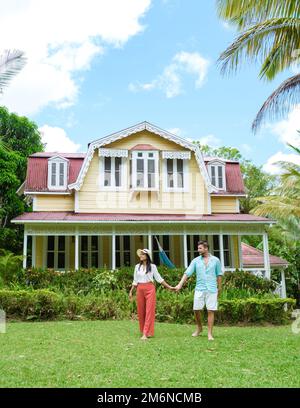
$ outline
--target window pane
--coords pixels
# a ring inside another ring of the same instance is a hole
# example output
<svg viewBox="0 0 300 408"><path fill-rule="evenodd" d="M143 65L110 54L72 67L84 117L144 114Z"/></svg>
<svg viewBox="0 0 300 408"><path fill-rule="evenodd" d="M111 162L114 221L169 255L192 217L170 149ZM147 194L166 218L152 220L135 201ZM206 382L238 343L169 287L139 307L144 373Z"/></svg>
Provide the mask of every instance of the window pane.
<svg viewBox="0 0 300 408"><path fill-rule="evenodd" d="M119 157L116 157L115 160L115 186L121 186L121 160L123 160Z"/></svg>
<svg viewBox="0 0 300 408"><path fill-rule="evenodd" d="M230 265L230 255L229 251L224 251L224 265L227 267L231 266Z"/></svg>
<svg viewBox="0 0 300 408"><path fill-rule="evenodd" d="M111 158L109 157L105 157L104 160L104 186L111 186Z"/></svg>
<svg viewBox="0 0 300 408"><path fill-rule="evenodd" d="M55 237L53 236L48 236L48 250L54 250L54 241Z"/></svg>
<svg viewBox="0 0 300 408"><path fill-rule="evenodd" d="M177 159L177 171L181 173L183 172L183 159Z"/></svg>
<svg viewBox="0 0 300 408"><path fill-rule="evenodd" d="M169 188L173 188L174 186L174 181L173 164L173 160L171 159L167 159L167 185Z"/></svg>
<svg viewBox="0 0 300 408"><path fill-rule="evenodd" d="M62 186L64 185L64 165L65 167L64 163L59 163L59 185Z"/></svg>
<svg viewBox="0 0 300 408"><path fill-rule="evenodd" d="M144 187L144 160L142 159L137 159L137 187Z"/></svg>
<svg viewBox="0 0 300 408"><path fill-rule="evenodd" d="M148 173L154 173L155 171L155 161L151 159L149 159L148 162Z"/></svg>
<svg viewBox="0 0 300 408"><path fill-rule="evenodd" d="M86 236L81 236L81 250L83 251L87 251L88 249L88 237Z"/></svg>
<svg viewBox="0 0 300 408"><path fill-rule="evenodd" d="M179 188L183 188L184 181L183 172L183 160L181 159L177 159L177 187Z"/></svg>
<svg viewBox="0 0 300 408"><path fill-rule="evenodd" d="M54 268L54 252L48 252L47 255L47 267L50 268Z"/></svg>
<svg viewBox="0 0 300 408"><path fill-rule="evenodd" d="M229 250L229 236L227 235L223 235L223 247L225 251L226 249Z"/></svg>
<svg viewBox="0 0 300 408"><path fill-rule="evenodd" d="M220 245L219 244L219 236L217 235L213 235L213 246L214 250L219 250Z"/></svg>
<svg viewBox="0 0 300 408"><path fill-rule="evenodd" d="M124 250L130 250L130 236L124 236L123 239Z"/></svg>
<svg viewBox="0 0 300 408"><path fill-rule="evenodd" d="M215 168L213 165L211 168L211 177L212 183L215 187L216 185L216 179L215 172Z"/></svg>
<svg viewBox="0 0 300 408"><path fill-rule="evenodd" d="M58 268L65 268L65 254L63 253L58 253Z"/></svg>
<svg viewBox="0 0 300 408"><path fill-rule="evenodd" d="M219 185L218 186L219 188L223 188L223 173L222 166L218 166L218 181Z"/></svg>
<svg viewBox="0 0 300 408"><path fill-rule="evenodd" d="M130 253L131 252L127 251L125 252L124 253L124 265L126 266L130 266Z"/></svg>
<svg viewBox="0 0 300 408"><path fill-rule="evenodd" d="M58 239L58 250L60 251L64 251L65 249L65 237L63 236L59 236Z"/></svg>
<svg viewBox="0 0 300 408"><path fill-rule="evenodd" d="M91 267L93 267L97 268L98 266L98 254L97 252L93 252L91 255Z"/></svg>
<svg viewBox="0 0 300 408"><path fill-rule="evenodd" d="M82 252L81 255L81 267L84 268L88 268L88 253L86 252Z"/></svg>
<svg viewBox="0 0 300 408"><path fill-rule="evenodd" d="M54 186L56 185L56 163L52 163L51 166L51 185Z"/></svg>
<svg viewBox="0 0 300 408"><path fill-rule="evenodd" d="M116 261L116 267L120 267L121 266L120 261L120 252L116 252L116 259L115 257Z"/></svg>
<svg viewBox="0 0 300 408"><path fill-rule="evenodd" d="M92 236L91 239L91 247L92 251L98 250L98 237L96 236Z"/></svg>
<svg viewBox="0 0 300 408"><path fill-rule="evenodd" d="M116 250L120 250L120 236L116 236L115 238L115 242Z"/></svg>

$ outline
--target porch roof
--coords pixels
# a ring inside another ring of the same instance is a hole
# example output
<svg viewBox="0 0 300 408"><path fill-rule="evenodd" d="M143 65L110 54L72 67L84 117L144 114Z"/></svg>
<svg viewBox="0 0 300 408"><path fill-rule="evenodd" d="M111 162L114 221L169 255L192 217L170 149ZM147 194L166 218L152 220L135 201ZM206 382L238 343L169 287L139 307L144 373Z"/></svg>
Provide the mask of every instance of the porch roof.
<svg viewBox="0 0 300 408"><path fill-rule="evenodd" d="M44 212L27 212L13 219L12 222L17 223L34 223L38 222L47 223L60 222L58 223L107 222L116 222L120 223L125 222L177 222L216 223L223 223L238 224L242 223L251 224L271 224L276 222L270 219L249 214L215 214L209 215L165 214L112 213L86 213L64 212Z"/></svg>
<svg viewBox="0 0 300 408"><path fill-rule="evenodd" d="M246 267L263 267L264 265L264 255L263 251L260 250L249 245L245 243L241 243L242 257L243 261L243 265ZM289 265L288 261L277 256L271 255L272 254L269 255L270 259L270 263L271 267L282 267L287 266Z"/></svg>

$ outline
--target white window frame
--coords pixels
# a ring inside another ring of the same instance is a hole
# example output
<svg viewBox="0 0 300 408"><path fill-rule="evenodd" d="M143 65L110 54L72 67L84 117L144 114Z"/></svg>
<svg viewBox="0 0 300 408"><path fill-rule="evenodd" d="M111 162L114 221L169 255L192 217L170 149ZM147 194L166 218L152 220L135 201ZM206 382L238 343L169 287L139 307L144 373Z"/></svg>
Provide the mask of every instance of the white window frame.
<svg viewBox="0 0 300 408"><path fill-rule="evenodd" d="M54 270L63 271L68 270L69 266L69 236L63 236L65 240L65 248L64 253L65 257L65 266L62 268L58 268L58 256L59 252L63 252L64 251L58 251L58 243L59 235L55 235L54 238L54 250L48 251L48 240L50 236L46 236L45 258L45 267L48 268L48 252L53 252L54 254Z"/></svg>
<svg viewBox="0 0 300 408"><path fill-rule="evenodd" d="M95 268L99 268L102 264L102 260L101 255L102 257L101 244L101 236L97 236L97 243L98 249L96 250L92 250L92 236L90 235L87 236L87 250L82 251L82 237L84 237L84 235L80 235L79 238L79 264L80 268L82 268L81 263L82 252L87 253L88 257L88 264L87 268L89 269L92 268L92 253L94 252L98 254L98 265L93 267Z"/></svg>
<svg viewBox="0 0 300 408"><path fill-rule="evenodd" d="M69 160L59 156L57 156L48 159L48 189L51 190L66 190L67 188L68 172L68 166ZM60 164L63 164L64 174L64 182L62 186L59 185L60 177ZM55 184L52 184L52 164L55 164L56 172L55 180Z"/></svg>
<svg viewBox="0 0 300 408"><path fill-rule="evenodd" d="M183 187L178 187L178 183L177 162L178 158L165 158L167 159L163 159L163 191L166 192L188 192L189 190L189 173L188 160L182 159L183 161ZM170 187L169 188L168 183L167 161L168 160L172 160L173 162L173 173L175 177L174 183L174 187Z"/></svg>
<svg viewBox="0 0 300 408"><path fill-rule="evenodd" d="M120 254L120 266L116 266L119 267L123 267L124 265L124 255L125 251L124 236L129 236L129 242L130 248L125 250L130 254L130 264L132 265L135 261L135 255L133 250L134 246L134 236L126 234L122 235L118 235L120 242L120 248L115 250L115 260L117 257L116 258L117 253Z"/></svg>
<svg viewBox="0 0 300 408"><path fill-rule="evenodd" d="M219 160L215 160L213 161L208 163L208 171L210 178L211 182L212 182L212 167L216 168L215 169L215 176L216 184L211 183L219 190L224 191L226 191L226 181L225 164L223 161ZM222 179L223 185L221 188L219 185L218 167L222 167Z"/></svg>
<svg viewBox="0 0 300 408"><path fill-rule="evenodd" d="M100 178L99 182L101 191L102 190L109 191L115 191L126 190L127 186L127 158L123 157L113 156L102 156L100 157L99 158L99 172ZM111 175L115 174L115 159L120 157L121 161L121 185L119 186L115 186L115 177L111 177L111 184L110 186L106 186L104 185L105 175L105 158L108 157L111 159Z"/></svg>
<svg viewBox="0 0 300 408"><path fill-rule="evenodd" d="M159 152L150 150L140 151L132 151L132 158L131 156L132 164L132 175L131 173L132 181L132 185L131 189L135 191L159 191ZM155 187L148 187L148 165L149 153L153 153L153 158L155 162ZM144 187L137 187L137 159L141 159L141 157L144 161ZM138 156L142 153L142 157Z"/></svg>

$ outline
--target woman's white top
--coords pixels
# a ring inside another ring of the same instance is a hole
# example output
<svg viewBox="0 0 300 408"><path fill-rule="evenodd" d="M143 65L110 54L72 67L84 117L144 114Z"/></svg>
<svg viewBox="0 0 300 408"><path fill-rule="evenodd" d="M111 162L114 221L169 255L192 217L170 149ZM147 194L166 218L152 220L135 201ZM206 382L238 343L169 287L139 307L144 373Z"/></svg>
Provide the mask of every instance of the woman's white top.
<svg viewBox="0 0 300 408"><path fill-rule="evenodd" d="M134 273L134 277L132 285L136 286L140 283L144 283L153 282L155 278L155 280L159 283L160 283L164 280L159 273L155 264L151 264L151 269L152 270L147 273L146 272L146 268L142 263L141 267L139 263L135 266Z"/></svg>

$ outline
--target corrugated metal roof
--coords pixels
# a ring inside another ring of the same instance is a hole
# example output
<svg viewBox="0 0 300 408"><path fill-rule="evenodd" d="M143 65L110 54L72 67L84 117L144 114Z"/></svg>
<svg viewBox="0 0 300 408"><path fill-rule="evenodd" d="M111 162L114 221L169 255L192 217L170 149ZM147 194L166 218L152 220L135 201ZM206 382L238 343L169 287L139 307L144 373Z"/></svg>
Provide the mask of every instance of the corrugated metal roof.
<svg viewBox="0 0 300 408"><path fill-rule="evenodd" d="M13 220L22 221L51 221L65 221L69 222L86 221L159 221L163 222L176 221L183 222L188 221L211 222L243 222L247 223L256 222L270 223L273 220L249 214L224 214L202 215L170 214L140 214L134 213L130 214L116 213L86 213L64 212L27 212L17 217Z"/></svg>
<svg viewBox="0 0 300 408"><path fill-rule="evenodd" d="M262 251L251 246L245 243L241 243L243 265L246 267L263 267L264 265L264 255ZM271 266L286 266L289 264L286 260L274 255L269 255L270 259L270 262Z"/></svg>

